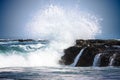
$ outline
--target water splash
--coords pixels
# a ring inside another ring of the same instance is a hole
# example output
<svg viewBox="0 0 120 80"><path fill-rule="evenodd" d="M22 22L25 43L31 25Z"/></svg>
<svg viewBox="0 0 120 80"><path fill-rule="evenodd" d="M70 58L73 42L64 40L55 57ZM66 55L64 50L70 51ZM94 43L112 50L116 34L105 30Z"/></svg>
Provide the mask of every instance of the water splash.
<svg viewBox="0 0 120 80"><path fill-rule="evenodd" d="M77 56L75 57L74 62L70 65L72 66L76 66L80 57L85 49L86 49L86 47L82 49L81 50Z"/></svg>
<svg viewBox="0 0 120 80"><path fill-rule="evenodd" d="M59 6L55 5L51 5L49 6L44 8L37 12L31 21L32 22L29 22L26 28L27 31L25 32L28 32L28 36L29 36L36 39L36 38L38 39L49 40L50 42L48 46L44 49L38 51L30 52L30 54L24 57L18 54L14 54L6 56L0 55L0 61L2 61L2 63L0 63L0 66L6 67L23 66L54 66L59 65L58 62L60 58L64 53L63 52L64 49L74 44L75 40L78 39L91 39L96 37L101 31L99 22L99 18L93 15L91 15L88 13L81 12L77 9L73 9L69 10L64 7Z"/></svg>
<svg viewBox="0 0 120 80"><path fill-rule="evenodd" d="M40 12L36 13L38 14L34 16L33 20L29 23L27 28L29 29L29 33L30 35L36 38L37 37L41 39L46 39L50 41L49 49L50 48L54 49L53 50L59 54L64 54L63 51L64 49L74 44L75 40L78 39L89 39L94 38L100 33L101 33L100 25L99 23L100 19L93 15L91 15L88 13L85 14L85 13L78 11L80 10L74 9L69 10L64 7L59 6L55 5L51 5L45 8L40 10ZM50 50L52 50L47 49L51 52ZM54 58L53 56L52 58Z"/></svg>
<svg viewBox="0 0 120 80"><path fill-rule="evenodd" d="M86 13L80 12L80 11L76 9L77 10L69 10L65 8L59 6L53 5L55 6L51 5L50 6L44 9L40 10L40 12L39 12L35 15L33 19L28 25L27 29L29 30L29 34L31 34L31 36L36 37L42 39L53 40L59 42L57 41L61 42L65 42L63 43L67 42L67 44L72 42L77 39L88 39L95 38L100 32L101 34L101 31L99 23L100 19L93 15L91 15L88 13L84 14Z"/></svg>
<svg viewBox="0 0 120 80"><path fill-rule="evenodd" d="M93 62L93 66L99 66L100 64L100 59L101 53L100 53L96 55Z"/></svg>

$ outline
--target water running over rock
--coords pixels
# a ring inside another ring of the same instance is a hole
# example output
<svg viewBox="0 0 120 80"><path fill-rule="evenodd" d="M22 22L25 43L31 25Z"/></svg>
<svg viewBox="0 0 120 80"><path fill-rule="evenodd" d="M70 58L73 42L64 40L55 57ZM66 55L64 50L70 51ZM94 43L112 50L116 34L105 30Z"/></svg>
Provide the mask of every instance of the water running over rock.
<svg viewBox="0 0 120 80"><path fill-rule="evenodd" d="M118 40L103 40L91 39L89 40L77 40L75 45L69 48L64 50L65 54L63 55L61 59L61 63L65 64L66 65L73 64L71 63L75 62L74 65L75 66L79 67L80 65L81 67L96 66L102 67L109 66L120 66L120 47L117 46L120 46L120 41ZM80 53L81 55L81 53L78 52L84 47L87 47L82 54L81 56ZM74 61L75 59L76 61L76 62ZM77 57L75 57L76 55ZM79 57L80 56L80 58Z"/></svg>
<svg viewBox="0 0 120 80"><path fill-rule="evenodd" d="M72 66L76 66L76 64L77 64L80 57L85 49L84 47L82 50L81 48L81 50L77 56L75 57L74 62L70 65Z"/></svg>
<svg viewBox="0 0 120 80"><path fill-rule="evenodd" d="M102 54L97 54L94 59L93 64L93 66L99 66L100 64L100 55Z"/></svg>

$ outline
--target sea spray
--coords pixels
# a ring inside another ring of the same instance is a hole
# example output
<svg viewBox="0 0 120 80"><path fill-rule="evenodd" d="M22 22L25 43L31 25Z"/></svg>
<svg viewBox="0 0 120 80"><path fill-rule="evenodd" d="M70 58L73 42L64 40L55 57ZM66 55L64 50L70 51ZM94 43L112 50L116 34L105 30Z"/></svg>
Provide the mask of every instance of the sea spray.
<svg viewBox="0 0 120 80"><path fill-rule="evenodd" d="M46 47L33 51L30 52L23 56L24 55L18 54L20 53L16 51L8 52L10 55L1 55L0 53L0 61L3 61L0 63L0 67L5 67L24 66L59 66L58 62L60 58L64 53L63 52L64 49L74 44L74 41L77 39L90 39L94 38L100 33L101 33L99 22L99 20L96 16L88 14L89 13L84 14L78 10L77 9L73 9L69 10L67 8L56 5L51 5L49 6L44 8L37 12L37 14L35 14L32 20L28 24L26 28L27 33L28 31L28 36L39 39L48 40L49 42ZM25 54L24 52L23 54Z"/></svg>
<svg viewBox="0 0 120 80"><path fill-rule="evenodd" d="M80 39L88 39L95 38L96 35L100 33L101 33L99 22L99 19L98 19L94 16L87 13L85 14L81 12L78 10L68 10L65 8L63 8L59 6L53 5L55 6L51 5L50 6L44 9L40 10L40 12L34 16L33 20L28 24L27 30L29 30L29 34L31 34L31 36L36 37L42 39L53 40L58 42L58 41L63 43L67 42L67 44L73 42L75 41L73 40Z"/></svg>
<svg viewBox="0 0 120 80"><path fill-rule="evenodd" d="M39 10L41 11L36 14L33 19L28 25L28 29L30 33L33 37L39 37L41 39L46 39L50 41L51 45L48 47L52 47L53 49L58 51L58 55L60 53L64 54L63 53L62 51L66 48L74 44L74 41L77 39L88 39L95 38L96 35L100 33L101 33L99 22L99 19L96 17L87 13L85 14L76 9L74 10L69 10L60 6L55 5L51 5L46 8Z"/></svg>

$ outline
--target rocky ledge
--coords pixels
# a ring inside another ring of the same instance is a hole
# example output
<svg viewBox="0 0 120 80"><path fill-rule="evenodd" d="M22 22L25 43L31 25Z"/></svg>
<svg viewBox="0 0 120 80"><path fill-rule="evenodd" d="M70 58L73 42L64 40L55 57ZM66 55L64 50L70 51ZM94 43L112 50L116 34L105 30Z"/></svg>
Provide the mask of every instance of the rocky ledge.
<svg viewBox="0 0 120 80"><path fill-rule="evenodd" d="M120 40L100 40L96 39L98 40L76 40L76 44L75 45L68 48L64 50L64 54L65 53L61 58L60 63L61 64L76 66L86 67L89 66L101 66L99 67L108 66L120 66ZM81 50L84 49L83 51Z"/></svg>

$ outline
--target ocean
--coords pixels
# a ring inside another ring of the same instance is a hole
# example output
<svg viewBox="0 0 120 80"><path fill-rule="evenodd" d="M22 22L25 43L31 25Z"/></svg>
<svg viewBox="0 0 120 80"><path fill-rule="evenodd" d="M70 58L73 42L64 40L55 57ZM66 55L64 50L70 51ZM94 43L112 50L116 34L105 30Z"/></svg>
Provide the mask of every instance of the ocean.
<svg viewBox="0 0 120 80"><path fill-rule="evenodd" d="M0 68L0 80L119 80L120 78L120 68L118 67L74 67L66 66L63 66L59 67L10 67Z"/></svg>
<svg viewBox="0 0 120 80"><path fill-rule="evenodd" d="M93 67L95 66L87 67L73 67L69 65L68 66L64 65L60 65L59 62L60 59L63 54L63 53L56 49L57 50L53 50L50 46L51 44L48 42L50 41L42 40L37 41L33 40L29 41L15 40L10 40L4 41L6 40L1 40L0 43L0 80L119 80L120 78L120 67L114 67L110 66L106 67Z"/></svg>

